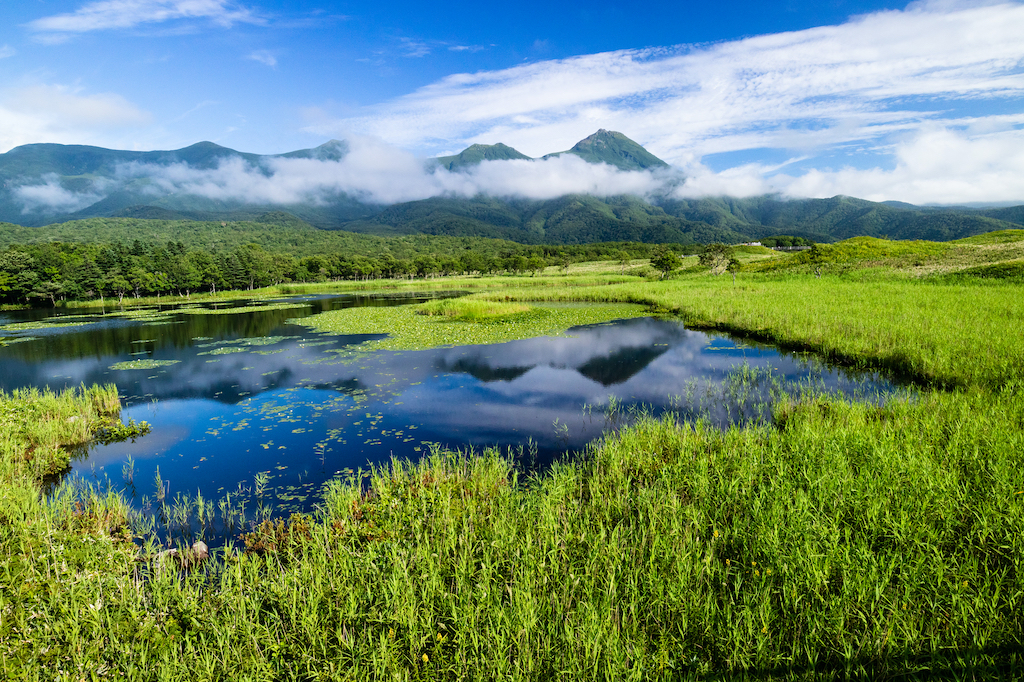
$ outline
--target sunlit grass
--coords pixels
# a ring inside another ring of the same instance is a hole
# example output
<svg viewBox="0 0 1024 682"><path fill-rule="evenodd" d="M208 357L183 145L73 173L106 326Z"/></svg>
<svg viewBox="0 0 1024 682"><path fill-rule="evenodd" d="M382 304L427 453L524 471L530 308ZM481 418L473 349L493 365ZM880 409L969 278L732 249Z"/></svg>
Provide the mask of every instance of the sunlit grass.
<svg viewBox="0 0 1024 682"><path fill-rule="evenodd" d="M410 350L447 346L495 343L544 335L560 335L573 326L595 324L647 314L642 307L626 304L578 305L538 304L508 315L509 305L471 299L453 310L464 311L457 316L418 314L418 309L410 306L386 307L359 307L339 309L291 321L321 332L348 335L388 335L383 339L364 342L358 348L359 353L374 350ZM499 315L488 317L461 316L467 311L487 309L507 311Z"/></svg>
<svg viewBox="0 0 1024 682"><path fill-rule="evenodd" d="M1018 424L1024 413L1016 393L973 391L866 405L813 396L777 407L777 425L721 429L644 417L591 448L587 457L526 480L494 450L469 456L438 451L416 464L398 461L375 470L366 485L359 476L335 484L318 516L260 522L246 539L249 554L226 551L220 558L184 571L146 549L142 557L122 539L128 513L112 501L69 490L46 509L24 506L8 532L21 549L2 578L9 595L0 655L3 673L123 670L129 678L157 659L164 679L242 678L327 679L549 679L552 671L567 679L699 679L748 673L764 680L905 675L922 670L942 676L1011 677L1021 664L1024 584L1024 444ZM210 501L192 500L167 507L172 524L185 503L210 514Z"/></svg>
<svg viewBox="0 0 1024 682"><path fill-rule="evenodd" d="M116 386L107 386L66 390L58 393L30 388L16 390L9 393L0 392L0 489L16 482L38 482L44 477L63 470L70 463L70 450L88 443L95 432L117 416L121 408Z"/></svg>
<svg viewBox="0 0 1024 682"><path fill-rule="evenodd" d="M452 321L471 322L492 322L521 316L534 310L530 306L519 303L511 303L476 299L457 298L459 299L441 299L427 302L416 307L416 312L421 315L447 318Z"/></svg>

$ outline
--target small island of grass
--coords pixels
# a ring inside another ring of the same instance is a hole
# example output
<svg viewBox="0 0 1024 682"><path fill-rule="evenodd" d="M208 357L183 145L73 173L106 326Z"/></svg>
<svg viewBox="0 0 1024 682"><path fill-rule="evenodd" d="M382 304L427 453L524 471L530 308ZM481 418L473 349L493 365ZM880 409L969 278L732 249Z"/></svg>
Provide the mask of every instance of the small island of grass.
<svg viewBox="0 0 1024 682"><path fill-rule="evenodd" d="M518 303L484 300L477 298L458 298L456 299L441 299L427 302L417 307L416 312L421 315L443 317L453 321L472 322L487 322L502 321L536 311L533 307L522 303Z"/></svg>

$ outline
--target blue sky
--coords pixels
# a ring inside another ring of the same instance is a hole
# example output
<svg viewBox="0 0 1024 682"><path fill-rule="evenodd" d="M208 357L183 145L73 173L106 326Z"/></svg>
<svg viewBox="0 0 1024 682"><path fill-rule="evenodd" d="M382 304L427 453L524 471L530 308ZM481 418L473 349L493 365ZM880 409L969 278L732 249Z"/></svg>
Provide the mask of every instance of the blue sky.
<svg viewBox="0 0 1024 682"><path fill-rule="evenodd" d="M683 194L751 194L773 191L796 196L849 195L923 203L1024 202L1024 4L938 0L911 3L830 1L646 3L637 11L622 3L457 3L182 0L31 0L0 7L0 152L31 142L78 143L125 149L175 149L206 139L250 153L280 153L342 137L405 168L409 158L456 152L473 142L505 142L532 156L567 148L598 128L620 130L672 164L687 177Z"/></svg>

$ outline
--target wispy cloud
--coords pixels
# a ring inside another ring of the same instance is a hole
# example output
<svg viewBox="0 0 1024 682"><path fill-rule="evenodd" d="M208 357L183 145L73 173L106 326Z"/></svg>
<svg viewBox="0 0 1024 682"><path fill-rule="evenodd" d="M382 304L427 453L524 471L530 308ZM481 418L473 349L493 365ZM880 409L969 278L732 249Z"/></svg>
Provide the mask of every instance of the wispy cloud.
<svg viewBox="0 0 1024 682"><path fill-rule="evenodd" d="M13 48L8 45L0 46L0 59L7 58L15 55L18 52Z"/></svg>
<svg viewBox="0 0 1024 682"><path fill-rule="evenodd" d="M400 40L403 51L403 56L416 58L426 56L431 53L431 47L425 42L416 40L406 37L401 37Z"/></svg>
<svg viewBox="0 0 1024 682"><path fill-rule="evenodd" d="M30 30L58 40L69 35L102 30L131 28L143 24L159 23L176 20L205 19L224 27L229 27L237 23L262 23L262 19L255 15L252 10L227 0L98 0L84 5L74 12L50 16L34 20L27 25Z"/></svg>
<svg viewBox="0 0 1024 682"><path fill-rule="evenodd" d="M427 154L476 142L505 142L532 156L564 148L600 127L622 131L670 162L697 173L715 154L745 152L755 156L766 149L809 156L857 148L864 157L850 167L893 168L912 140L939 126L969 145L983 145L976 129L988 116L977 113L966 128L961 111L1024 110L1024 6L1017 3L917 2L902 10L858 16L841 25L756 37L712 45L628 50L533 63L505 70L453 75L368 111L364 116L319 123L308 130L329 136L346 129L382 138ZM836 164L835 157L818 163L819 174L836 180L835 189L854 171L830 172L825 164ZM826 187L806 181L792 187ZM920 167L907 163L908 173ZM782 176L776 185L793 180Z"/></svg>
<svg viewBox="0 0 1024 682"><path fill-rule="evenodd" d="M126 185L138 187L137 179L144 178L152 196L191 195L224 202L267 205L328 204L343 196L382 205L442 196L459 197L488 196L545 200L575 193L597 196L634 195L650 199L694 197L712 195L750 196L771 193L793 196L828 196L848 194L874 200L899 199L916 203L955 203L1009 201L1024 196L1024 130L1011 128L981 134L975 139L939 127L921 132L898 145L894 169L810 171L797 178L783 173L788 163L775 165L747 164L716 173L697 163L685 174L676 167L657 171L624 171L605 164L590 164L571 154L542 160L490 160L454 173L426 162L410 153L369 137L350 136L347 141L348 153L339 161L304 158L265 158L257 165L238 157L226 159L214 168L194 168L184 164L161 165L133 163L120 167L115 178L75 193L62 187L56 177L43 177L14 191L28 212L77 210Z"/></svg>
<svg viewBox="0 0 1024 682"><path fill-rule="evenodd" d="M246 59L256 61L272 68L277 66L277 58L273 53L267 50L258 50L247 55Z"/></svg>

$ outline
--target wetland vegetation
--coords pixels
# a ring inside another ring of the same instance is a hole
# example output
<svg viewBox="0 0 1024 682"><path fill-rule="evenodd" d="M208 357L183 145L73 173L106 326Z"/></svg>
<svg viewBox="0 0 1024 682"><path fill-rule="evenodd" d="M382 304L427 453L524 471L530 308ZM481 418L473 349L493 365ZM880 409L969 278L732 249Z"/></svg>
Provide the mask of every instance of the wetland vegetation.
<svg viewBox="0 0 1024 682"><path fill-rule="evenodd" d="M544 304L583 302L630 304L681 317L689 326L747 335L849 364L896 373L917 385L880 403L819 392L779 395L768 418L717 428L708 422L639 413L573 458L531 475L494 448L461 453L437 448L417 462L401 460L334 480L316 512L259 519L237 545L227 544L202 563L164 556L122 496L68 483L46 498L37 493L42 477L27 438L5 421L0 529L4 559L0 567L0 668L7 677L29 679L627 679L1014 678L1024 666L1024 344L1024 299L1014 276L1024 240L1015 233L938 245L859 240L783 256L748 246L737 278L710 274L691 256L664 280L640 260L551 268L535 276L438 278L429 281L353 282L329 287L479 290L465 304L427 303L424 316L409 308L345 308L300 320L344 332L382 330L369 314L404 320L410 345L431 326L488 334L510 324L542 325L520 333L546 332L556 316ZM96 393L76 393L47 423L81 429L58 443L78 444L113 407L109 398L94 416ZM59 397L13 393L0 399L5 414L27 415Z"/></svg>

